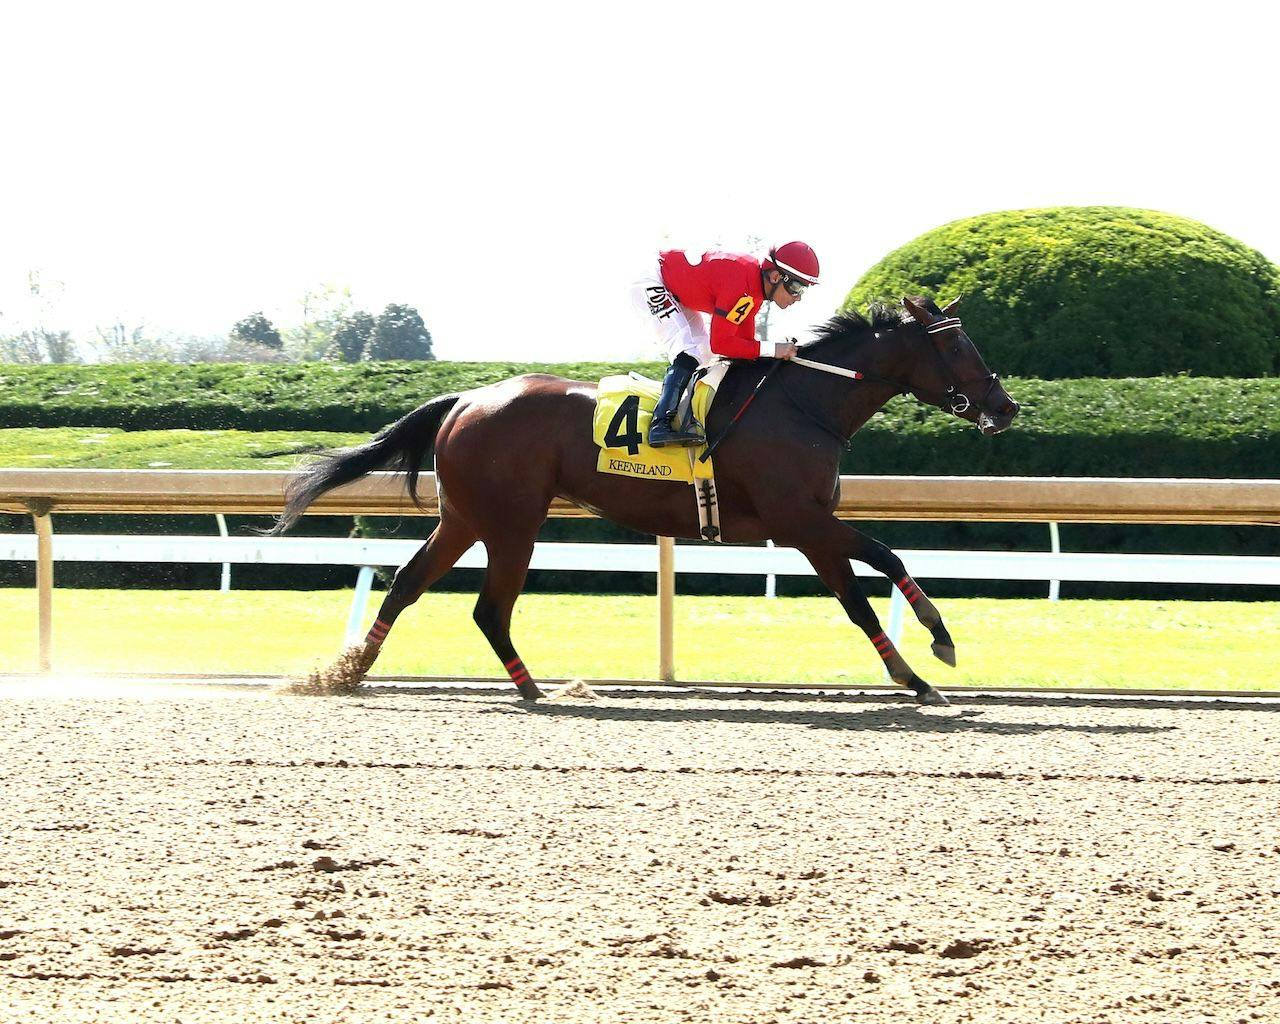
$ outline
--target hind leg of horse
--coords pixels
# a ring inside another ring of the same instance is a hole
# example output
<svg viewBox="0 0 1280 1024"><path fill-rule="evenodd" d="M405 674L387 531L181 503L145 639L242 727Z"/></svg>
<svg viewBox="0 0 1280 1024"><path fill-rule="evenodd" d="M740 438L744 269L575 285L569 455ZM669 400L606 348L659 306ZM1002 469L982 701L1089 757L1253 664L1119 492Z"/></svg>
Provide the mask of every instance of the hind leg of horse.
<svg viewBox="0 0 1280 1024"><path fill-rule="evenodd" d="M919 703L932 706L944 706L949 703L943 695L913 671L884 632L875 613L862 590L846 556L839 552L801 547L801 551L811 563L819 576L841 603L850 619L866 634L884 663L892 679L897 683L913 690Z"/></svg>
<svg viewBox="0 0 1280 1024"><path fill-rule="evenodd" d="M476 534L456 516L449 516L446 509L436 529L420 550L396 572L393 582L379 609L378 615L365 640L366 645L375 652L381 647L394 623L401 613L418 600L420 596L450 570L461 556L476 540Z"/></svg>
<svg viewBox="0 0 1280 1024"><path fill-rule="evenodd" d="M511 678L524 700L535 700L544 695L530 675L512 643L510 628L513 607L524 585L536 535L536 529L525 536L508 534L485 540L488 556L488 566L474 611L474 619Z"/></svg>
<svg viewBox="0 0 1280 1024"><path fill-rule="evenodd" d="M952 667L956 665L955 646L937 608L907 572L899 556L887 546L845 523L832 520L848 538L847 556L864 563L887 577L897 587L914 611L919 622L929 630L933 638L932 651L936 657Z"/></svg>

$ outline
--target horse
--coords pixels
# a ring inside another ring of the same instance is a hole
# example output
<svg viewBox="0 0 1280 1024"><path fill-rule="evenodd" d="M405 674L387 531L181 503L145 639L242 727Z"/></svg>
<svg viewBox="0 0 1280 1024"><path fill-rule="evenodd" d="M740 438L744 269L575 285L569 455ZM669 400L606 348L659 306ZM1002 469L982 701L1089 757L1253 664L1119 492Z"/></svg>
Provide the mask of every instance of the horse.
<svg viewBox="0 0 1280 1024"><path fill-rule="evenodd" d="M1019 409L954 315L958 300L941 309L929 298L908 297L901 308L873 305L867 318L856 312L837 313L789 360L734 361L722 381L708 419L708 436L716 445L714 466L722 539L733 542L765 542L798 549L874 647L894 682L911 690L921 705L945 706L947 699L913 670L886 636L851 567L850 559L865 563L897 585L932 638L932 653L947 665L955 666L955 646L938 610L891 549L837 518L840 454L852 435L891 398L904 393L976 425L984 436L1007 430ZM351 687L364 678L400 615L447 572L478 539L489 557L473 616L524 701L544 696L513 645L509 629L514 605L523 588L537 533L557 496L636 532L699 539L701 526L688 484L600 473L591 429L596 397L594 384L535 373L432 399L356 447L329 452L298 471L286 487L284 510L268 534L282 534L320 494L388 467L404 475L407 492L420 507L416 484L425 460L434 450L439 496L439 524L424 545L395 575L368 636L337 661Z"/></svg>

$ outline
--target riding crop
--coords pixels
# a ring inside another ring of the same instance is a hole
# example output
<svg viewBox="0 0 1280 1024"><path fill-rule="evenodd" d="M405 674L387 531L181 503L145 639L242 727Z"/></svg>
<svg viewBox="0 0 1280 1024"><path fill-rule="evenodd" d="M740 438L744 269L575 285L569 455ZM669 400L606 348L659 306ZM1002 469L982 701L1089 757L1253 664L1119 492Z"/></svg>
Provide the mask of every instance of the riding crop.
<svg viewBox="0 0 1280 1024"><path fill-rule="evenodd" d="M769 368L755 387L750 395L715 440L707 446L706 450L699 458L699 462L706 462L742 416L755 399L765 383L782 362L782 360L776 360L773 365Z"/></svg>

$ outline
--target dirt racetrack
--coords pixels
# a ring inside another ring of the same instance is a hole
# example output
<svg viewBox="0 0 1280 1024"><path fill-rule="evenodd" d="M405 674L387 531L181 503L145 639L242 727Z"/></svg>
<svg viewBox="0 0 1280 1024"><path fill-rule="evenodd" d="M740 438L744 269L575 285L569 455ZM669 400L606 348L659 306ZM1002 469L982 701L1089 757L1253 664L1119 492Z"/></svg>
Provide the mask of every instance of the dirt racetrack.
<svg viewBox="0 0 1280 1024"><path fill-rule="evenodd" d="M968 698L947 710L878 697L622 691L526 710L502 690L374 691L348 699L277 697L254 688L132 688L117 697L31 697L32 684L1 686L3 795L0 828L0 1007L4 1021L400 1021L533 1022L1280 1021L1280 703Z"/></svg>

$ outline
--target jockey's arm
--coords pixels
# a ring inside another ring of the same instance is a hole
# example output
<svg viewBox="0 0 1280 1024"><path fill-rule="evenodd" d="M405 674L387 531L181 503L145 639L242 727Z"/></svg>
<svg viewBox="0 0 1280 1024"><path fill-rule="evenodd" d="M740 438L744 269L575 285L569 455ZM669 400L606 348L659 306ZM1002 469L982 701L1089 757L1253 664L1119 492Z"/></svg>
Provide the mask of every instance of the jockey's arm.
<svg viewBox="0 0 1280 1024"><path fill-rule="evenodd" d="M762 343L754 337L754 317L740 325L735 325L721 315L713 314L709 341L712 352L725 358L754 360L763 357L789 359L795 352L794 345L788 342Z"/></svg>

